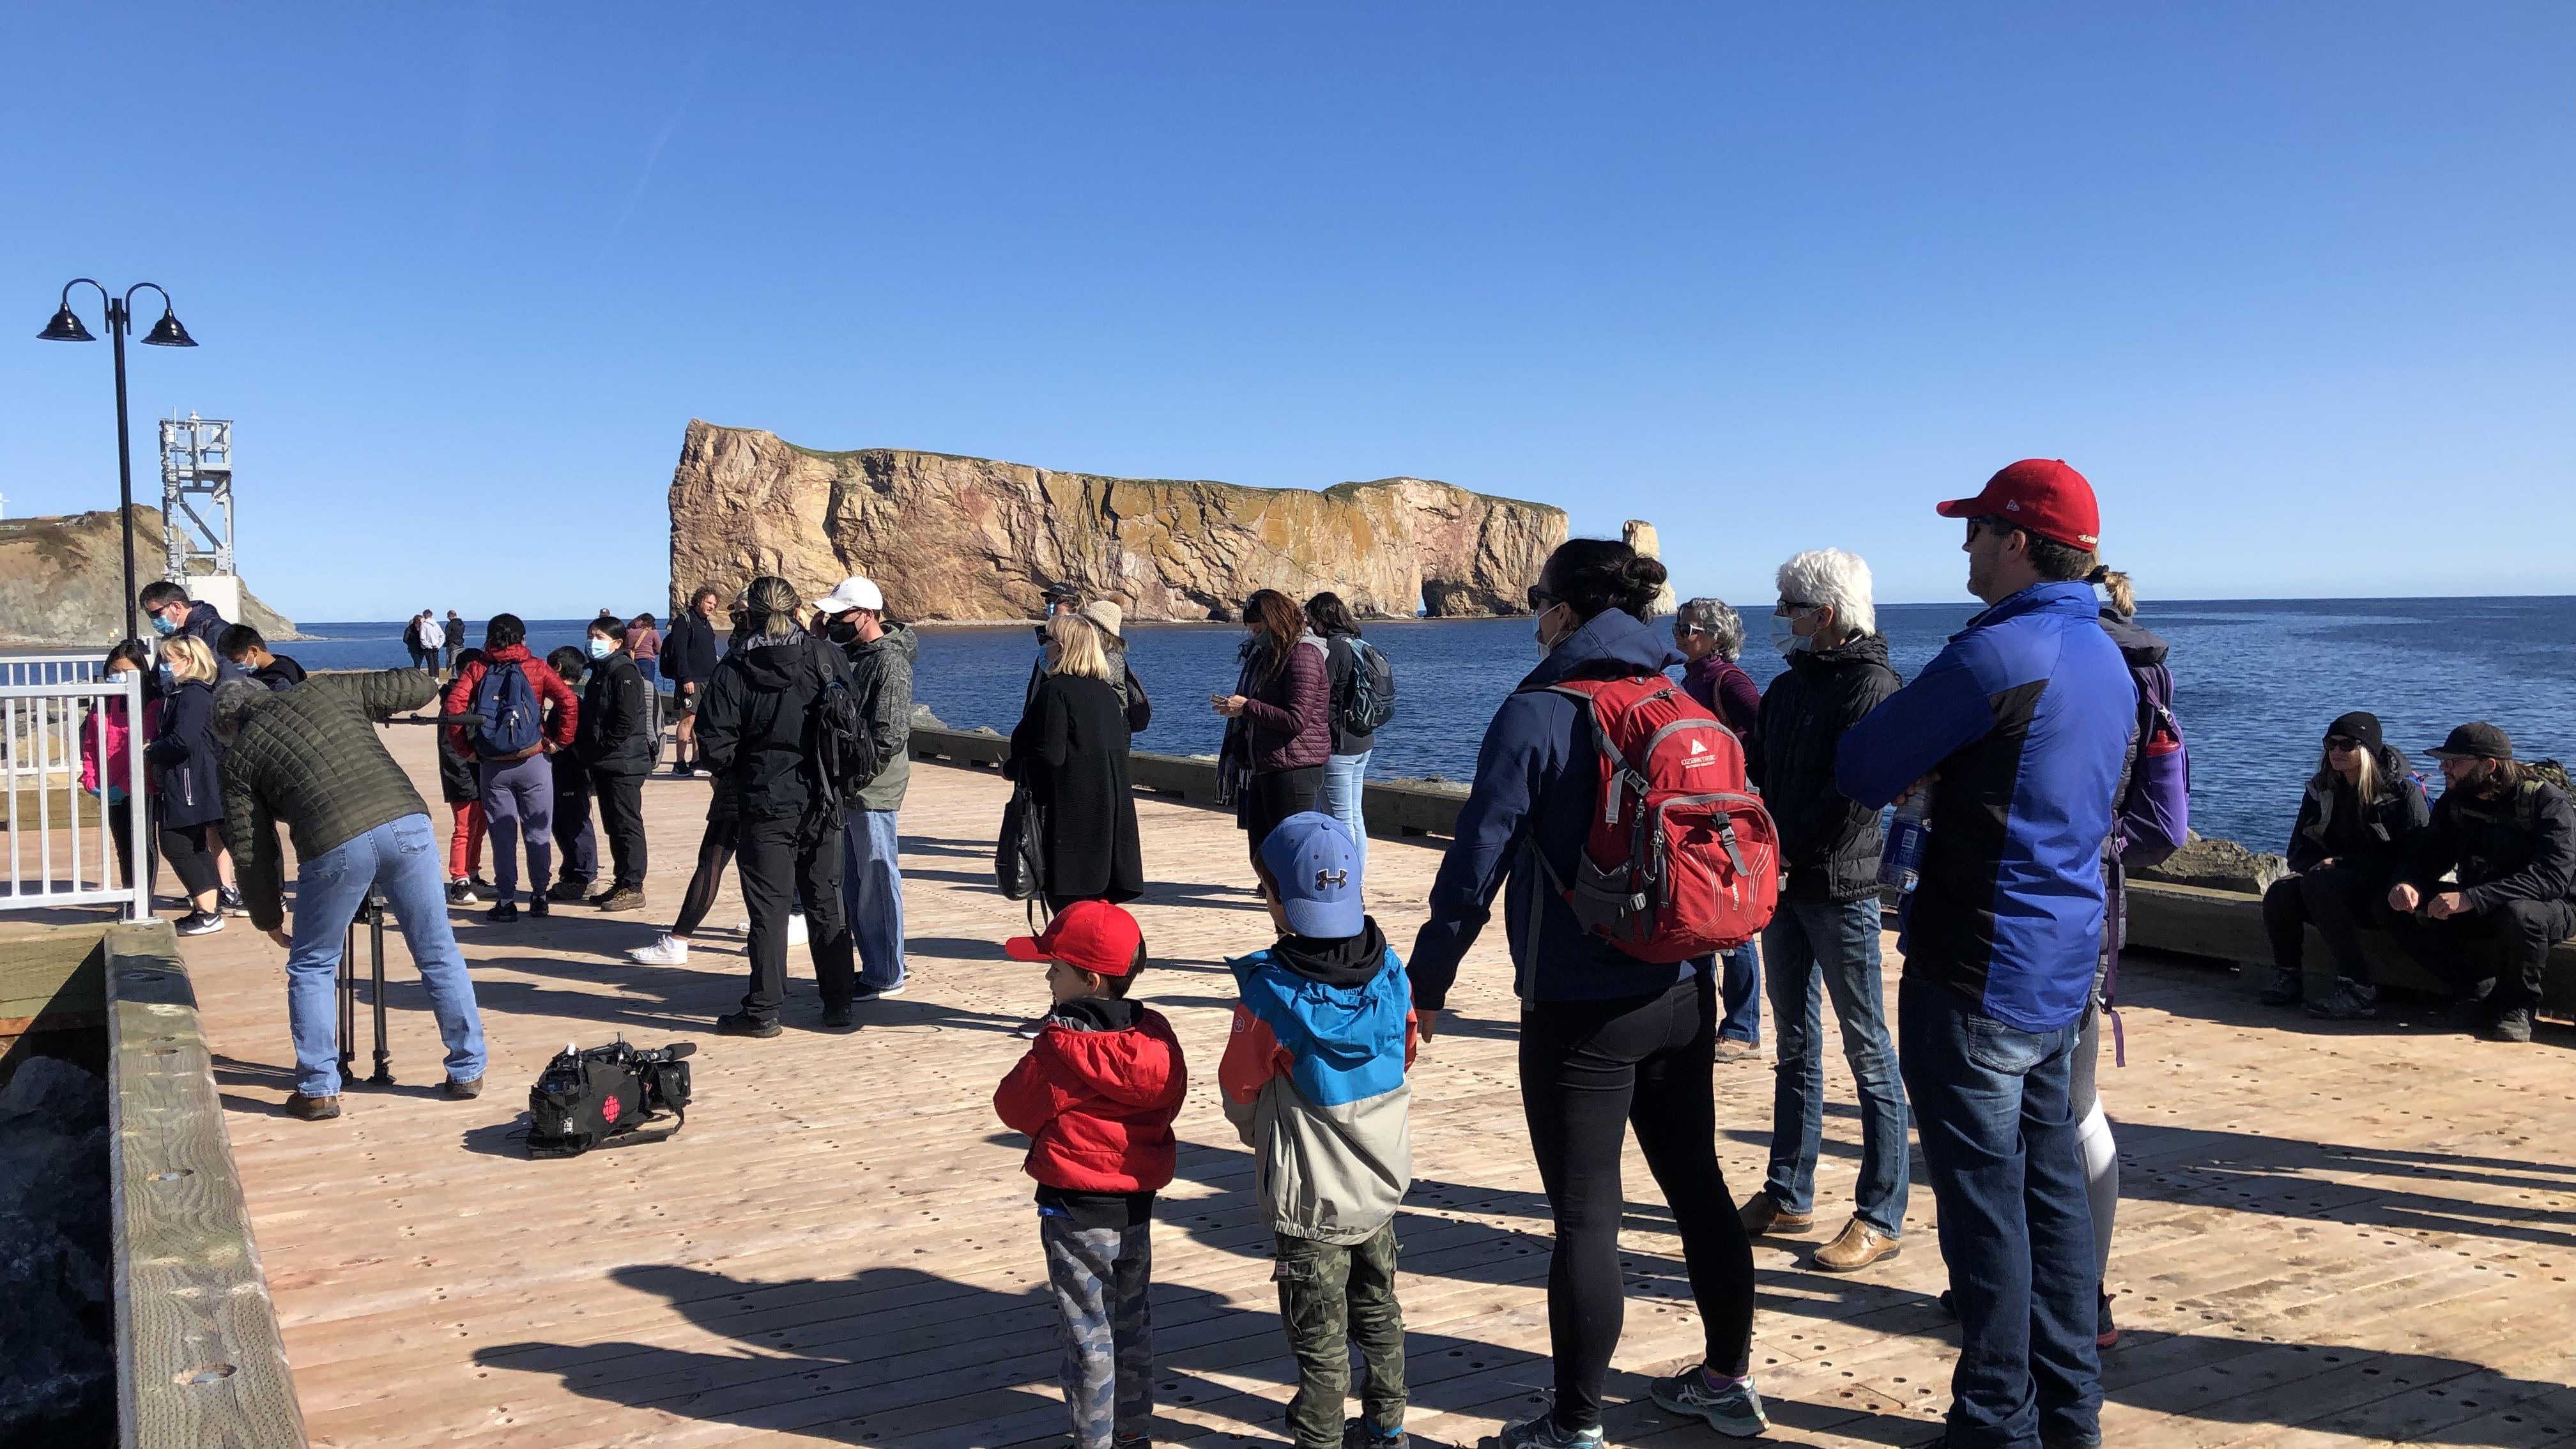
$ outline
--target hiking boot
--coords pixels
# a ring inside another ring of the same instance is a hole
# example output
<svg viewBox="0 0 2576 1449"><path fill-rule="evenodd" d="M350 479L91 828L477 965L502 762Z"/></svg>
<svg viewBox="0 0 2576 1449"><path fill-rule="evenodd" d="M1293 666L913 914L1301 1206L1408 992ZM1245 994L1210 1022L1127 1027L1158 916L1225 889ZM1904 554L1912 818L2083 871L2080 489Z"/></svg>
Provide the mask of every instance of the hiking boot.
<svg viewBox="0 0 2576 1449"><path fill-rule="evenodd" d="M544 893L546 899L570 903L581 901L588 890L589 882L569 879L558 881Z"/></svg>
<svg viewBox="0 0 2576 1449"><path fill-rule="evenodd" d="M1604 1443L1603 1432L1598 1426L1581 1431L1564 1429L1556 1424L1551 1409L1527 1421L1506 1425L1497 1438L1499 1449L1600 1449Z"/></svg>
<svg viewBox="0 0 2576 1449"><path fill-rule="evenodd" d="M508 924L516 921L519 916L518 908L512 900L502 900L485 913L485 920L495 924ZM532 909L541 903L541 899L530 904Z"/></svg>
<svg viewBox="0 0 2576 1449"><path fill-rule="evenodd" d="M581 903L595 908L600 906L617 892L617 887L612 885L595 893L584 896Z"/></svg>
<svg viewBox="0 0 2576 1449"><path fill-rule="evenodd" d="M1364 1418L1353 1418L1346 1421L1341 1443L1344 1449L1408 1449L1409 1437L1401 1427L1391 1432L1373 1429Z"/></svg>
<svg viewBox="0 0 2576 1449"><path fill-rule="evenodd" d="M309 1121L320 1121L333 1119L341 1115L340 1098L336 1095L321 1097L309 1097L299 1091L287 1097L284 1108L288 1115Z"/></svg>
<svg viewBox="0 0 2576 1449"><path fill-rule="evenodd" d="M687 964L689 947L687 939L664 933L648 946L630 949L627 954L630 960L638 964L661 966L682 966Z"/></svg>
<svg viewBox="0 0 2576 1449"><path fill-rule="evenodd" d="M527 914L533 918L548 918L551 913L551 902L546 895L532 895L527 907Z"/></svg>
<svg viewBox="0 0 2576 1449"><path fill-rule="evenodd" d="M2533 1028L2532 1014L2527 1008L2508 1008L2497 1014L2494 1020L2479 1032L2480 1038L2490 1041L2512 1043L2527 1043L2532 1040Z"/></svg>
<svg viewBox="0 0 2576 1449"><path fill-rule="evenodd" d="M1785 1209L1766 1190L1757 1193L1742 1206L1739 1217L1748 1236L1760 1236L1770 1233L1804 1232L1813 1228L1814 1220L1811 1213L1793 1213Z"/></svg>
<svg viewBox="0 0 2576 1449"><path fill-rule="evenodd" d="M2378 991L2375 986L2345 978L2339 982L2336 990L2322 1001L2308 1003L2304 1009L2311 1017L2326 1020L2346 1020L2373 1019L2378 1015Z"/></svg>
<svg viewBox="0 0 2576 1449"><path fill-rule="evenodd" d="M1674 1377L1653 1380L1650 1386L1652 1401L1669 1412L1701 1418L1721 1434L1746 1439L1762 1434L1768 1427L1767 1416L1750 1377L1730 1381L1714 1380L1705 1365L1689 1369Z"/></svg>
<svg viewBox="0 0 2576 1449"><path fill-rule="evenodd" d="M220 913L209 911L192 911L176 920L174 927L177 934L183 936L196 936L218 932L224 927L224 919Z"/></svg>
<svg viewBox="0 0 2576 1449"><path fill-rule="evenodd" d="M2112 1297L2106 1293L2100 1296L2097 1320L2097 1348L2106 1349L2117 1345L2120 1337L2119 1331L2114 1322L2112 1311Z"/></svg>
<svg viewBox="0 0 2576 1449"><path fill-rule="evenodd" d="M623 887L614 890L594 902L602 912L620 912L638 910L646 905L646 897L642 890L632 887Z"/></svg>
<svg viewBox="0 0 2576 1449"><path fill-rule="evenodd" d="M1760 1049L1757 1044L1732 1038L1721 1038L1715 1043L1714 1056L1720 1063L1753 1059L1760 1056Z"/></svg>
<svg viewBox="0 0 2576 1449"><path fill-rule="evenodd" d="M2258 1000L2265 1005L2280 1006L2301 1004L2304 996L2304 972L2298 968L2276 967L2269 985L2259 993Z"/></svg>
<svg viewBox="0 0 2576 1449"><path fill-rule="evenodd" d="M715 1022L715 1029L720 1034L766 1039L780 1036L783 1027L774 1019L763 1020L742 1012L720 1015Z"/></svg>
<svg viewBox="0 0 2576 1449"><path fill-rule="evenodd" d="M447 1079L442 1086L442 1093L452 1100L468 1100L479 1096L482 1092L484 1079L480 1076L469 1080Z"/></svg>
<svg viewBox="0 0 2576 1449"><path fill-rule="evenodd" d="M1815 1252L1811 1265L1821 1271L1844 1273L1859 1271L1878 1261L1898 1256L1902 1250L1899 1238L1883 1233L1855 1217L1850 1219L1835 1240Z"/></svg>

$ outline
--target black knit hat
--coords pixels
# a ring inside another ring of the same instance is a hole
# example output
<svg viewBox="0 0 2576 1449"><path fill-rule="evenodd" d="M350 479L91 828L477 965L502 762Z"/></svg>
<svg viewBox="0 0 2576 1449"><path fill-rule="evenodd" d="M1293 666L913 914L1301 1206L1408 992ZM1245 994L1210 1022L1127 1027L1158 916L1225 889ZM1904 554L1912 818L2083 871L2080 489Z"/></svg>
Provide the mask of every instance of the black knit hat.
<svg viewBox="0 0 2576 1449"><path fill-rule="evenodd" d="M2354 740L2366 750L2375 754L2383 745L2382 729L2379 719L2372 713L2355 710L2339 716L2327 727L2326 734L2329 738L2340 736Z"/></svg>
<svg viewBox="0 0 2576 1449"><path fill-rule="evenodd" d="M2513 757L2510 739L2503 730L2487 722L2472 722L2455 727L2442 746L2428 752L2439 758L2488 759L2510 761Z"/></svg>

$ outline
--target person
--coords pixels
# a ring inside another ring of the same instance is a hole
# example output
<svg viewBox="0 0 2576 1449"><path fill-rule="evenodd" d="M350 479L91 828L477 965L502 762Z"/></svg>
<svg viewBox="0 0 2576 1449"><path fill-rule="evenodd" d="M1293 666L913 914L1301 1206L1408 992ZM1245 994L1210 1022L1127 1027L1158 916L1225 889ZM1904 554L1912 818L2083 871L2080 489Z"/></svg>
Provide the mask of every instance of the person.
<svg viewBox="0 0 2576 1449"><path fill-rule="evenodd" d="M287 950L288 1007L298 1080L285 1110L306 1121L340 1115L335 981L351 919L372 889L381 891L401 927L445 1047L443 1094L469 1100L481 1093L487 1055L474 989L443 904L435 837L427 806L378 738L375 726L396 712L417 709L437 696L436 677L423 669L324 678L285 692L269 692L246 680L227 681L215 692L215 727L230 740L223 788L225 813L243 852L241 878L252 924ZM293 930L285 930L277 824L288 829L298 860Z"/></svg>
<svg viewBox="0 0 2576 1449"><path fill-rule="evenodd" d="M803 901L826 1030L851 1027L855 969L852 939L840 896L844 854L840 809L827 797L812 749L813 715L827 682L849 687L846 660L811 637L797 621L803 604L786 579L763 575L747 589L741 615L745 642L718 665L706 685L698 732L704 763L732 793L740 887L749 915L749 986L738 1011L718 1017L715 1028L726 1035L777 1037L785 990L788 904Z"/></svg>
<svg viewBox="0 0 2576 1449"><path fill-rule="evenodd" d="M161 641L159 708L145 751L153 796L155 830L161 852L176 874L192 909L175 923L176 932L190 937L221 930L224 913L240 899L236 888L224 883L218 861L224 852L220 770L223 748L212 727L211 705L216 676L213 652L194 634L178 634Z"/></svg>
<svg viewBox="0 0 2576 1449"><path fill-rule="evenodd" d="M465 622L456 610L449 609L442 627L442 633L445 643L447 672L452 675L461 664L461 656L467 649L464 632Z"/></svg>
<svg viewBox="0 0 2576 1449"><path fill-rule="evenodd" d="M459 744L459 731L441 728L435 730L442 798L452 811L446 867L448 904L475 905L489 898L494 887L481 876L486 828L477 769L471 754ZM482 663L482 650L468 648L451 661L450 670Z"/></svg>
<svg viewBox="0 0 2576 1449"><path fill-rule="evenodd" d="M586 648L591 666L580 713L575 754L597 804L599 834L606 836L612 867L611 885L588 901L604 912L636 911L646 904L644 887L648 866L648 845L642 809L641 786L651 767L653 745L648 681L626 652L632 635L624 621L611 618L593 621L587 632Z"/></svg>
<svg viewBox="0 0 2576 1449"><path fill-rule="evenodd" d="M248 673L254 681L273 691L282 691L303 682L307 672L291 657L271 653L261 632L246 624L235 624L225 628L218 640L218 652L224 658Z"/></svg>
<svg viewBox="0 0 2576 1449"><path fill-rule="evenodd" d="M1324 642L1308 626L1303 611L1282 592L1266 589L1256 592L1243 606L1247 637L1242 671L1234 693L1210 697L1213 710L1230 721L1227 736L1232 756L1250 773L1238 796L1237 817L1253 856L1278 820L1313 808L1322 790L1324 768L1331 755L1330 703Z"/></svg>
<svg viewBox="0 0 2576 1449"><path fill-rule="evenodd" d="M1758 724L1760 693L1748 672L1737 663L1744 629L1739 613L1719 599L1700 597L1685 601L1673 614L1672 639L1686 661L1681 681L1686 692L1737 735L1749 767L1759 759ZM1723 965L1720 988L1721 1018L1716 1050L1719 1061L1747 1060L1758 1055L1763 997L1759 941L1751 941L1719 955Z"/></svg>
<svg viewBox="0 0 2576 1449"><path fill-rule="evenodd" d="M1411 1180L1408 1073L1415 1051L1408 981L1401 960L1363 904L1365 860L1342 821L1312 812L1289 816L1266 839L1255 869L1277 939L1269 948L1228 962L1240 995L1219 1071L1222 1108L1255 1155L1255 1190L1275 1236L1280 1314L1300 1375L1286 1418L1297 1449L1338 1449L1347 1442L1392 1449L1404 1443L1406 1398L1404 1331L1395 1280L1398 1255L1394 1218ZM1344 1424L1352 1342L1356 1341L1365 1370L1362 1418Z"/></svg>
<svg viewBox="0 0 2576 1449"><path fill-rule="evenodd" d="M1043 616L1035 631L1041 645L1024 692L1024 712L1047 672L1047 621L1061 615L1077 615L1089 621L1103 633L1102 643L1111 667L1111 682L1127 719L1130 735L1143 732L1151 722L1152 702L1130 664L1128 643L1123 636L1123 608L1110 600L1083 601L1071 585L1055 584L1045 590Z"/></svg>
<svg viewBox="0 0 2576 1449"><path fill-rule="evenodd" d="M1366 773L1375 746L1375 732L1354 733L1346 727L1345 705L1351 696L1355 670L1364 666L1357 649L1364 634L1339 595L1328 591L1312 596L1303 607L1309 629L1325 643L1330 753L1326 762L1319 800L1320 811L1341 821L1353 840L1360 860L1364 867L1368 840L1365 816Z"/></svg>
<svg viewBox="0 0 2576 1449"><path fill-rule="evenodd" d="M1431 1043L1462 958L1478 937L1499 891L1520 1002L1519 1075L1531 1140L1555 1229L1547 1294L1555 1395L1551 1410L1503 1429L1503 1447L1600 1444L1602 1397L1624 1312L1619 1236L1628 1208L1622 1181L1623 1122L1631 1127L1673 1214L1706 1342L1703 1362L1653 1386L1655 1402L1741 1437L1768 1424L1749 1367L1755 1286L1752 1252L1717 1158L1713 1080L1717 997L1706 957L1672 966L1643 963L1585 929L1547 880L1548 870L1569 878L1602 805L1585 711L1549 687L1562 680L1653 677L1679 660L1664 630L1645 623L1666 576L1662 564L1614 540L1574 539L1556 548L1529 594L1541 662L1499 706L1481 742L1475 780L1435 879L1409 968L1420 1039Z"/></svg>
<svg viewBox="0 0 2576 1449"><path fill-rule="evenodd" d="M855 576L845 580L815 607L826 622L826 636L845 653L854 696L874 746L876 773L845 806L845 860L841 891L861 964L855 998L864 1001L903 995L907 980L898 815L908 786L913 669L919 638L907 624L886 617L882 591L872 580Z"/></svg>
<svg viewBox="0 0 2576 1449"><path fill-rule="evenodd" d="M550 832L555 846L556 876L543 895L551 902L576 903L589 899L598 877L598 837L591 780L581 761L581 732L591 724L586 707L576 720L574 745L550 757L552 814ZM577 697L585 686L590 664L585 650L566 645L548 651L544 661Z"/></svg>
<svg viewBox="0 0 2576 1449"><path fill-rule="evenodd" d="M629 620L626 651L649 689L658 691L660 678L658 664L662 636L652 613L642 613Z"/></svg>
<svg viewBox="0 0 2576 1449"><path fill-rule="evenodd" d="M120 884L129 889L133 883L133 800L130 793L133 731L124 700L111 698L88 712L81 725L80 791L85 794L104 797L107 826L117 858ZM139 640L127 640L111 648L100 671L106 681L119 682L146 669L146 652ZM154 705L146 704L147 721L158 717Z"/></svg>
<svg viewBox="0 0 2576 1449"><path fill-rule="evenodd" d="M2389 928L2388 893L2415 834L2430 822L2430 805L2404 754L2384 742L2381 721L2371 712L2356 710L2340 715L2326 727L2320 763L2303 790L2287 849L2288 873L2265 889L2261 914L2272 946L2274 974L2259 1000L2276 1007L2303 1003L2305 930L2312 923L2324 940L2339 974L2336 991L2310 1006L2311 1013L2330 1020L2374 1017L2378 993L2363 951L2359 932Z"/></svg>
<svg viewBox="0 0 2576 1449"><path fill-rule="evenodd" d="M1188 1086L1183 1052L1166 1018L1130 997L1148 958L1140 930L1128 912L1104 901L1068 905L1037 937L1010 937L1004 948L1011 960L1044 961L1053 1005L1037 1038L996 1089L992 1104L1003 1125L1030 1138L1023 1169L1035 1180L1039 1236L1059 1314L1063 1350L1059 1374L1077 1449L1145 1444L1152 1420L1151 1223L1155 1196L1175 1174L1178 1144L1172 1127Z"/></svg>
<svg viewBox="0 0 2576 1449"><path fill-rule="evenodd" d="M408 618L403 632L402 639L412 669L423 669L426 653L423 626L429 612L425 610Z"/></svg>
<svg viewBox="0 0 2576 1449"><path fill-rule="evenodd" d="M1872 577L1864 560L1838 548L1801 551L1779 567L1772 634L1787 666L1761 696L1756 779L1778 831L1785 879L1777 911L1764 933L1777 1050L1771 1146L1765 1187L1742 1208L1745 1227L1754 1235L1812 1227L1814 1179L1824 1116L1822 1001L1830 997L1860 1103L1862 1155L1853 1214L1833 1241L1812 1254L1814 1268L1852 1273L1899 1252L1911 1185L1906 1102L1883 1003L1878 811L1855 803L1835 786L1836 753L1845 733L1899 688L1884 636L1876 631Z"/></svg>
<svg viewBox="0 0 2576 1449"><path fill-rule="evenodd" d="M573 744L578 726L578 700L559 675L526 648L524 622L514 614L500 613L487 622L483 660L460 670L447 689L442 708L445 715L483 715L484 724L448 726L457 745L474 757L492 857L495 902L485 917L497 925L517 920L518 851L525 849L529 883L529 915L547 917L555 788L552 756ZM506 727L498 717L513 688L506 673L518 672L536 708L546 711L533 744L507 750L491 730ZM478 699L486 679L493 680L492 699Z"/></svg>
<svg viewBox="0 0 2576 1449"><path fill-rule="evenodd" d="M1130 774L1130 735L1111 680L1112 667L1098 630L1077 614L1058 614L1048 621L1047 671L1012 734L1004 775L1027 788L1042 820L1042 877L1050 906L1060 912L1077 900L1129 901L1143 893L1141 847Z"/></svg>
<svg viewBox="0 0 2576 1449"><path fill-rule="evenodd" d="M2137 691L2118 648L2099 624L2090 575L2099 543L2099 508L2089 481L2062 461L2030 459L2000 469L1976 497L1939 504L1940 516L1965 520L1969 591L1987 604L1920 673L1844 734L1835 758L1836 789L1870 811L1930 788L1928 844L1902 914L1898 1059L1938 1208L1939 1241L1962 1325L1947 1422L1951 1445L2098 1444L2100 1399L2095 1253L2070 1080L2080 1021L2093 995L2104 929L2103 855L2137 717Z"/></svg>
<svg viewBox="0 0 2576 1449"><path fill-rule="evenodd" d="M2413 958L2457 992L2453 1021L2491 1041L2528 1043L2552 945L2576 934L2576 809L2571 809L2563 772L2516 761L2508 734L2491 723L2474 722L2456 727L2435 751L2447 786L2424 829L2412 839L2387 896L2394 936ZM2455 871L2456 882L2445 887L2443 875Z"/></svg>
<svg viewBox="0 0 2576 1449"><path fill-rule="evenodd" d="M663 668L674 684L674 700L678 715L675 731L673 774L686 778L699 773L695 747L695 717L706 683L712 679L719 659L712 621L720 596L714 587L702 584L691 596L687 611L675 616L662 650Z"/></svg>

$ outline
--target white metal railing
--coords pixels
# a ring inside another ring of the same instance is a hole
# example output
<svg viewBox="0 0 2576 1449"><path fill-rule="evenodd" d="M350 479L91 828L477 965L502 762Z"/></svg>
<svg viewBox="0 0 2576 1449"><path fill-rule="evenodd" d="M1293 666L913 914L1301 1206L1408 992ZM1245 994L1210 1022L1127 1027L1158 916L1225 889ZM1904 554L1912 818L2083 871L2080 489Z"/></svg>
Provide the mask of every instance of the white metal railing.
<svg viewBox="0 0 2576 1449"><path fill-rule="evenodd" d="M131 920L149 919L153 859L149 852L149 809L144 782L142 674L104 675L95 656L22 656L0 659L0 788L5 788L7 892L0 895L0 911L83 905L116 905ZM109 791L121 787L132 883L121 884ZM119 714L128 729L124 779L111 778L105 736ZM85 749L99 761L95 789L80 786Z"/></svg>

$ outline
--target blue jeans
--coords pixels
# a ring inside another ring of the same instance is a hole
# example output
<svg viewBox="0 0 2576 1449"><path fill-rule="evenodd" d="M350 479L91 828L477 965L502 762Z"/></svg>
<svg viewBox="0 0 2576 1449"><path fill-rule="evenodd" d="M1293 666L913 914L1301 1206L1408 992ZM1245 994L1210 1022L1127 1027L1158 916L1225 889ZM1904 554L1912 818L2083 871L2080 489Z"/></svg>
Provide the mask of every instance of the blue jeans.
<svg viewBox="0 0 2576 1449"><path fill-rule="evenodd" d="M1332 755L1327 760L1318 804L1323 812L1342 822L1349 829L1361 867L1365 871L1368 839L1364 816L1364 789L1367 767L1373 751L1365 751L1352 755Z"/></svg>
<svg viewBox="0 0 2576 1449"><path fill-rule="evenodd" d="M1782 902L1764 936L1777 1051L1772 1142L1765 1190L1783 1209L1801 1214L1812 1210L1814 1173L1820 1150L1824 1109L1822 1003L1830 995L1860 1100L1863 1138L1862 1162L1855 1188L1855 1216L1891 1238L1901 1233L1908 1201L1910 1169L1905 1096L1885 1017L1881 976L1881 906L1875 895L1846 904Z"/></svg>
<svg viewBox="0 0 2576 1449"><path fill-rule="evenodd" d="M1939 1240L1961 1326L1961 1347L1946 1424L1953 1449L2035 1449L2043 1440L2098 1443L2101 1390L2096 1340L2099 1284L2077 1117L2069 1101L2071 1060L2079 1023L2038 1034L2014 1029L1982 1013L1970 997L1948 985L1907 978L1900 985L1901 1060L1939 1213Z"/></svg>
<svg viewBox="0 0 2576 1449"><path fill-rule="evenodd" d="M849 928L854 936L862 985L886 991L902 985L906 978L905 945L897 811L853 809L847 812L844 829L846 866L841 885Z"/></svg>
<svg viewBox="0 0 2576 1449"><path fill-rule="evenodd" d="M371 884L380 885L419 971L446 1049L445 1066L448 1079L468 1082L484 1075L486 1056L479 1014L467 969L454 940L445 897L440 845L428 817L421 813L385 823L315 857L298 862L291 943L287 964L290 1028L297 1059L298 1091L309 1098L338 1095L336 978L348 929Z"/></svg>
<svg viewBox="0 0 2576 1449"><path fill-rule="evenodd" d="M1761 1040L1760 1025L1762 1010L1762 957L1759 943L1751 941L1716 958L1722 969L1720 977L1720 1001L1723 1014L1719 1026L1719 1038L1758 1046Z"/></svg>

